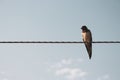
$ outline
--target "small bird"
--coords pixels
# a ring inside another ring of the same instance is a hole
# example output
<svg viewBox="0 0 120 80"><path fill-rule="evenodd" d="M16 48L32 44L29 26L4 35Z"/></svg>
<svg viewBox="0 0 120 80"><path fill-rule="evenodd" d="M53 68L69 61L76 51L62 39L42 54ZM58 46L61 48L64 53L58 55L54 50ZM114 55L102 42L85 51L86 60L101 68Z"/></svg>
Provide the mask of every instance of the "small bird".
<svg viewBox="0 0 120 80"><path fill-rule="evenodd" d="M85 25L81 27L82 31L82 38L88 53L89 57L90 60L92 56L92 35L90 30L89 30Z"/></svg>

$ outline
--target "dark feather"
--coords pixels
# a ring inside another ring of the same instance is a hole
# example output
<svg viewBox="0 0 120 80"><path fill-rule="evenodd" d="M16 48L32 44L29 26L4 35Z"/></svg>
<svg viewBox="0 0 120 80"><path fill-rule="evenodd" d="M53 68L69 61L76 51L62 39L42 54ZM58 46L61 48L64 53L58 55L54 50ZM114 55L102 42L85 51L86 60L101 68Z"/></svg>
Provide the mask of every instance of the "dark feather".
<svg viewBox="0 0 120 80"><path fill-rule="evenodd" d="M92 55L92 42L85 42L85 46L89 56L89 59L91 59Z"/></svg>

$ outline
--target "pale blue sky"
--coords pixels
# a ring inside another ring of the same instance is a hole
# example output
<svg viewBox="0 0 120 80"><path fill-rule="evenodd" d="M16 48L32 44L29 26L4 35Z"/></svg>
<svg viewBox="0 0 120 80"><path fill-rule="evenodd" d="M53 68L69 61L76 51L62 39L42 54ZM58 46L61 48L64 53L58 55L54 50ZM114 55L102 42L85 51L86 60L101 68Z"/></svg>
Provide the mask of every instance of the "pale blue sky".
<svg viewBox="0 0 120 80"><path fill-rule="evenodd" d="M0 0L0 41L7 40L5 41L12 40L16 40L20 41L24 40L49 41L82 41L81 33L80 29L82 25L87 25L92 32L94 42L95 41L120 41L120 1L118 0ZM119 59L120 53L120 44L93 44L93 53L92 60L89 60L88 57L87 52L83 44L0 44L0 80L119 80L120 78L120 57Z"/></svg>

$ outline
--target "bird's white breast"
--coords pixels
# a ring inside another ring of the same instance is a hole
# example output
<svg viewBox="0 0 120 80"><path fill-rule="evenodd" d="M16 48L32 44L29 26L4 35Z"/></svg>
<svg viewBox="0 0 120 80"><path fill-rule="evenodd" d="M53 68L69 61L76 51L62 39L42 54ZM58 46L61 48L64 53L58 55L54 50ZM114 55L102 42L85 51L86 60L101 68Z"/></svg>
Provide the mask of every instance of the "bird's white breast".
<svg viewBox="0 0 120 80"><path fill-rule="evenodd" d="M83 32L82 35L83 40L86 42L92 41L91 40L91 33L89 32Z"/></svg>

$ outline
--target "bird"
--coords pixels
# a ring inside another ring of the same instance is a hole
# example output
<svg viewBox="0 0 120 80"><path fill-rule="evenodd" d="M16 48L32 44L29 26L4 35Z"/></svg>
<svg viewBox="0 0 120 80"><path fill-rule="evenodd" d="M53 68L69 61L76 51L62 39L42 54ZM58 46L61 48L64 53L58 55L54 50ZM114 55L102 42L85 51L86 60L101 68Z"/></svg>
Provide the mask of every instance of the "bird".
<svg viewBox="0 0 120 80"><path fill-rule="evenodd" d="M88 29L86 25L84 25L81 27L82 31L82 38L85 45L86 49L88 53L89 59L91 59L92 55L92 34L90 30Z"/></svg>

